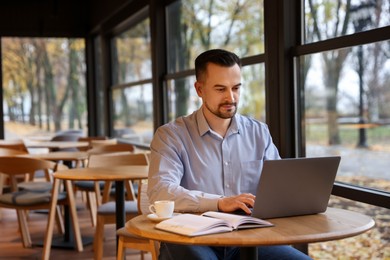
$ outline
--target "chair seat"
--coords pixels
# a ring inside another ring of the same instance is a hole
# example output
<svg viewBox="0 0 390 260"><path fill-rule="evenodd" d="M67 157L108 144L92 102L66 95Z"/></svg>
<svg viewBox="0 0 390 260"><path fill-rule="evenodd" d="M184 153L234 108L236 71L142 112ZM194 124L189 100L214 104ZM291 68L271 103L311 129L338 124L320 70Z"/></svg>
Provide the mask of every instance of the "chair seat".
<svg viewBox="0 0 390 260"><path fill-rule="evenodd" d="M108 215L115 214L116 210L116 205L114 201L110 201L110 202L105 203L100 206L99 205L98 211L97 209L98 214L104 215ZM137 201L125 201L125 210L126 214L138 214L138 212Z"/></svg>
<svg viewBox="0 0 390 260"><path fill-rule="evenodd" d="M85 191L85 190L90 191L94 191L94 181L75 181L74 184L77 187ZM115 196L115 182L113 182L110 191L110 195ZM134 191L134 195L137 196L138 194L138 184L134 183L133 182ZM105 182L103 181L99 181L99 185L101 190L103 190L105 185ZM125 191L125 195L126 193L128 191Z"/></svg>
<svg viewBox="0 0 390 260"><path fill-rule="evenodd" d="M74 184L75 186L84 190L94 191L94 181L75 181ZM99 183L100 189L104 189L105 182L103 181L99 181Z"/></svg>
<svg viewBox="0 0 390 260"><path fill-rule="evenodd" d="M51 200L51 192L37 192L25 190L14 192L13 192L0 195L0 203L2 203L5 205L9 204L9 205L13 207L18 206L29 206L49 203ZM58 197L58 200L62 200L66 199L66 193L60 193Z"/></svg>
<svg viewBox="0 0 390 260"><path fill-rule="evenodd" d="M22 182L18 184L18 187L23 190L33 191L42 192L50 192L52 188L52 183L48 182Z"/></svg>

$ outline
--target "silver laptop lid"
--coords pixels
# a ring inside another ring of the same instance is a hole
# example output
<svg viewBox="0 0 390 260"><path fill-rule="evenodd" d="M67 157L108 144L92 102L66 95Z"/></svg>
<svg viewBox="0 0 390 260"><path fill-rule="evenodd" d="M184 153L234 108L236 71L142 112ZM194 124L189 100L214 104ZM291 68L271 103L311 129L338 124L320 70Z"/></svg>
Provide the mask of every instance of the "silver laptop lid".
<svg viewBox="0 0 390 260"><path fill-rule="evenodd" d="M258 186L255 203L252 216L260 218L272 218L321 213L326 210L340 161L340 156L332 157L296 158L265 161Z"/></svg>

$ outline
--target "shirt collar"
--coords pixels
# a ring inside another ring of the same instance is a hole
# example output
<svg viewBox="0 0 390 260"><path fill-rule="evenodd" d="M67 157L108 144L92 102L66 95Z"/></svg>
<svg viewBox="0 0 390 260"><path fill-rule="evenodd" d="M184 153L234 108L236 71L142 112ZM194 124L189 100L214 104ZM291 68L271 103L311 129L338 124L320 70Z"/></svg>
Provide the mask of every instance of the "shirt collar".
<svg viewBox="0 0 390 260"><path fill-rule="evenodd" d="M208 132L211 131L210 127L207 122L206 118L205 118L203 113L202 108L201 108L196 111L196 117L198 126L198 130L201 137L202 136ZM240 133L239 132L239 127L237 122L238 120L238 115L236 114L232 119L231 123L229 127L227 135Z"/></svg>

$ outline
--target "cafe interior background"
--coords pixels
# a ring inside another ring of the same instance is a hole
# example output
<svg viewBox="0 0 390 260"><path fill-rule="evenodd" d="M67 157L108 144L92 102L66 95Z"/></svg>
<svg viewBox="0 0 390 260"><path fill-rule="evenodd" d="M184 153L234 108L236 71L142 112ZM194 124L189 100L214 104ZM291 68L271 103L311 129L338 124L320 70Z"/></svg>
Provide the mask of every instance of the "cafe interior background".
<svg viewBox="0 0 390 260"><path fill-rule="evenodd" d="M161 1L117 0L83 1L69 0L0 1L1 103L0 137L7 140L18 139L33 139L40 136L53 136L57 133L71 129L78 130L85 136L107 136L147 151L156 127L196 110L201 103L194 90L194 59L200 52L213 48L223 48L237 53L242 59L242 91L239 112L267 123L283 158L341 155L342 159L330 204L334 207L347 208L370 215L376 220L376 227L363 235L345 240L310 245L309 252L313 257L338 257L342 259L390 259L390 22L390 0L237 0L232 1L212 0Z"/></svg>

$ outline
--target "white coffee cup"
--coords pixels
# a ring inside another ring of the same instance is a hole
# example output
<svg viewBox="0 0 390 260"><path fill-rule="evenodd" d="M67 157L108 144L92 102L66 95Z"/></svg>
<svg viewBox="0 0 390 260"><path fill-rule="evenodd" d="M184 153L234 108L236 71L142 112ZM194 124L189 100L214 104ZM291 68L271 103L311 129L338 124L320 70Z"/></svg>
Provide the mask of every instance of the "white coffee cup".
<svg viewBox="0 0 390 260"><path fill-rule="evenodd" d="M162 200L160 201L155 201L154 204L153 204L149 206L149 210L156 215L161 218L168 218L172 216L174 211L174 201L166 200Z"/></svg>

